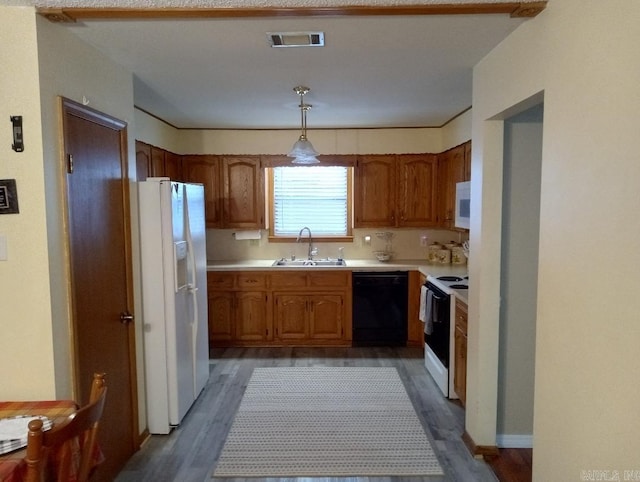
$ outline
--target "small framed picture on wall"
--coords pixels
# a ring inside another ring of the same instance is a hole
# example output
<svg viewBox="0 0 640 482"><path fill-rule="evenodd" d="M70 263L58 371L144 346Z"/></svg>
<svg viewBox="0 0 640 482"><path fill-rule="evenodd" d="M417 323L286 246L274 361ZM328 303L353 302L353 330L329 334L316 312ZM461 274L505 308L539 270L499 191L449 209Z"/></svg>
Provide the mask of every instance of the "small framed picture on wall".
<svg viewBox="0 0 640 482"><path fill-rule="evenodd" d="M5 180L0 180L0 214L14 214L19 213L17 190L15 179L7 179Z"/></svg>

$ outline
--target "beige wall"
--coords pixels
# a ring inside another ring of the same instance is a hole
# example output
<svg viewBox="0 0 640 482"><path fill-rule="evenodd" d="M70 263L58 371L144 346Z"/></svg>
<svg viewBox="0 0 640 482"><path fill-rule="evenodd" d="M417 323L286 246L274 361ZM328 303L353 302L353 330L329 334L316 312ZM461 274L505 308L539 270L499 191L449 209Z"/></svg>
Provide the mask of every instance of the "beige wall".
<svg viewBox="0 0 640 482"><path fill-rule="evenodd" d="M47 211L47 229L52 302L51 307L56 374L56 385L58 396L71 396L73 388L72 358L69 327L70 319L68 301L69 295L67 282L68 278L67 238L64 226L65 198L64 167L61 161L60 125L58 121L60 96L79 102L87 102L90 107L128 123L128 147L130 159L134 159L135 124L133 102L133 85L131 73L114 63L73 35L69 26L54 24L38 16L37 21L42 108L45 184ZM132 185L132 206L134 273L134 313L139 316L142 312L141 307L139 283L137 230L137 209L135 192ZM144 375L142 368L142 342L137 343L138 386L140 405L140 427L146 427L143 389ZM135 180L135 162L129 162L129 177ZM141 323L136 323L138 341L142 340Z"/></svg>
<svg viewBox="0 0 640 482"><path fill-rule="evenodd" d="M10 147L10 137L0 144L0 179L13 178L17 180L20 205L20 214L0 216L0 233L7 237L9 261L0 261L0 304L2 311L2 334L0 341L0 399L27 399L68 398L73 396L68 300L68 261L63 221L64 177L60 154L60 131L58 120L59 95L81 102L85 96L92 107L128 122L133 119L133 91L131 75L76 38L66 27L53 24L36 15L32 8L0 7L0 59L4 73L0 78L0 110L3 116L24 115L25 153L15 154ZM133 126L130 126L130 152L133 153ZM20 366L20 377L14 371Z"/></svg>
<svg viewBox="0 0 640 482"><path fill-rule="evenodd" d="M453 119L441 129L442 135L442 151L455 147L469 140L472 128L472 110L468 109Z"/></svg>
<svg viewBox="0 0 640 482"><path fill-rule="evenodd" d="M420 242L423 235L427 236L429 243L436 241L445 243L453 240L457 242L465 241L468 237L464 234L447 230L427 229L403 229L353 229L353 242L326 243L320 242L313 242L314 247L318 248L318 258L337 258L339 246L344 248L344 257L347 261L351 259L374 259L374 252L385 250L385 241L377 235L380 231L392 232L392 250L396 259L427 259L427 248L422 246ZM293 253L299 258L307 256L307 244L285 243L268 243L268 230L262 230L260 240L235 240L233 236L234 230L226 229L209 229L207 233L207 255L209 260L266 259L278 259L284 257L290 258ZM371 237L371 245L364 244L362 238L367 235Z"/></svg>
<svg viewBox="0 0 640 482"><path fill-rule="evenodd" d="M173 128L140 110L136 110L136 138L143 141L179 154L286 154L300 135L298 130L182 130ZM416 128L412 129L367 129L309 130L308 136L316 149L323 154L417 153L442 151L443 129L433 128ZM457 123L449 128L450 136L456 136L462 139L458 144L469 140L471 133L470 126Z"/></svg>
<svg viewBox="0 0 640 482"><path fill-rule="evenodd" d="M0 235L7 237L8 261L0 261L0 400L50 398L55 396L54 348L53 342L46 221L45 178L42 161L43 157L37 49L36 22L32 9L2 7L0 17L0 63L2 70L0 77L0 117L2 121L0 151L0 179L16 179L20 213L0 215ZM8 118L12 115L23 115L25 151L17 154L11 148L11 125Z"/></svg>
<svg viewBox="0 0 640 482"><path fill-rule="evenodd" d="M637 295L640 279L639 221L640 203L640 161L635 147L640 121L640 97L637 93L640 77L637 48L640 43L640 3L634 0L552 0L540 15L520 27L474 68L471 255L470 264L469 385L466 428L477 444L495 444L495 409L499 267L493 262L499 252L502 133L502 118L510 116L512 107L544 92L544 112L535 379L534 438L534 480L580 480L584 470L618 470L621 481L625 470L638 470L640 420L637 409L640 394L638 352L640 299ZM625 233L611 242L613 232Z"/></svg>

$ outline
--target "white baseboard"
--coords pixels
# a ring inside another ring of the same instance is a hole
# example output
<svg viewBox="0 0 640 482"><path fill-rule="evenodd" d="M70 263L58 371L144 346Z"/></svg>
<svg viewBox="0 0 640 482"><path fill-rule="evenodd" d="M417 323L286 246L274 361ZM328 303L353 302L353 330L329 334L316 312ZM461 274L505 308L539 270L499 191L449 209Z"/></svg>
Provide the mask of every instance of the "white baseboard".
<svg viewBox="0 0 640 482"><path fill-rule="evenodd" d="M497 434L496 439L498 448L533 448L533 435L517 435L501 434Z"/></svg>

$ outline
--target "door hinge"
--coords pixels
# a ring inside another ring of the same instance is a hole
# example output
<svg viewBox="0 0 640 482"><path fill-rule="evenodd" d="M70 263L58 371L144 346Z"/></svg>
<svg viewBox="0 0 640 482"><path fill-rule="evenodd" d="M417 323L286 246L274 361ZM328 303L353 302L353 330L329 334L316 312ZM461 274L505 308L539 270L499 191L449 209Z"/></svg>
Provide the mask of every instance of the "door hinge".
<svg viewBox="0 0 640 482"><path fill-rule="evenodd" d="M73 156L72 154L68 154L67 157L67 170L68 174L72 174L74 169Z"/></svg>

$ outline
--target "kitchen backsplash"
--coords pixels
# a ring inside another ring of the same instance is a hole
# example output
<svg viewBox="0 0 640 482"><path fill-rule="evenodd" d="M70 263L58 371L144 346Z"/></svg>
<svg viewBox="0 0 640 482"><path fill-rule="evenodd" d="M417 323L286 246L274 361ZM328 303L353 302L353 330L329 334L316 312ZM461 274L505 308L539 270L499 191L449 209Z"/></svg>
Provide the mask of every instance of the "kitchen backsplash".
<svg viewBox="0 0 640 482"><path fill-rule="evenodd" d="M354 229L353 236L353 242L313 242L318 251L316 258L337 258L339 253L338 248L343 247L345 259L375 259L374 251L384 251L388 241L380 233L392 233L391 240L391 248L395 259L427 259L427 245L435 241L442 243L453 241L460 243L468 239L468 234L454 231L421 229ZM236 240L234 234L235 230L227 229L208 229L207 234L207 251L208 259L212 261L226 260L269 259L290 258L293 254L298 258L306 258L308 245L306 241L306 232L304 239L297 243L268 243L268 230L262 230L260 239L250 239ZM371 244L366 244L365 239L369 235Z"/></svg>

